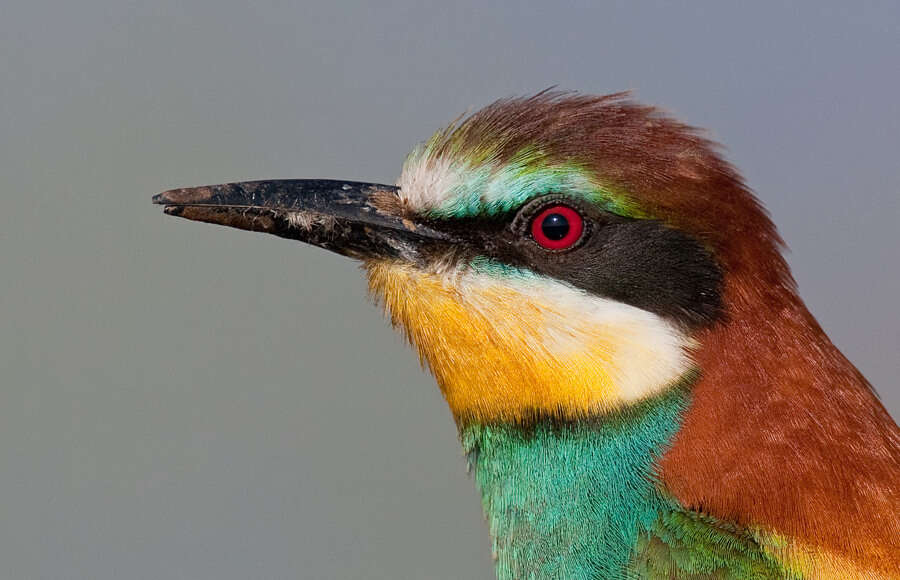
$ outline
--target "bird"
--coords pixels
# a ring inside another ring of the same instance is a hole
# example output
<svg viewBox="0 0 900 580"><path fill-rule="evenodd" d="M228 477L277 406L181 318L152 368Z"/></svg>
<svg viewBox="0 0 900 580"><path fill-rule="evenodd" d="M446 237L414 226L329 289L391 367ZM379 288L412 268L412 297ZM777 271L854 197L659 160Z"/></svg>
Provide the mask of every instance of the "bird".
<svg viewBox="0 0 900 580"><path fill-rule="evenodd" d="M465 457L481 497L498 579L900 579L900 430L869 383L829 339L802 301L783 254L784 244L764 207L711 137L658 108L638 103L629 92L599 95L549 90L528 96L504 98L453 122L411 150L395 185L320 179L276 179L174 189L153 196L167 215L270 234L324 248L362 262L370 291L434 377L455 421Z"/></svg>

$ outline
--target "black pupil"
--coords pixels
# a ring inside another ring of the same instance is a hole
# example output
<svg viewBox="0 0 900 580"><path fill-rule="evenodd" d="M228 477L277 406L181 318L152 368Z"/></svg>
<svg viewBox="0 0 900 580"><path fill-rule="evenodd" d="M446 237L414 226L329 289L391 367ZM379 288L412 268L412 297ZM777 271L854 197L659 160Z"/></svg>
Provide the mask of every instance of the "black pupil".
<svg viewBox="0 0 900 580"><path fill-rule="evenodd" d="M563 215L556 213L552 213L544 218L541 224L541 231L547 238L554 241L558 241L562 239L569 233L570 227L568 219Z"/></svg>

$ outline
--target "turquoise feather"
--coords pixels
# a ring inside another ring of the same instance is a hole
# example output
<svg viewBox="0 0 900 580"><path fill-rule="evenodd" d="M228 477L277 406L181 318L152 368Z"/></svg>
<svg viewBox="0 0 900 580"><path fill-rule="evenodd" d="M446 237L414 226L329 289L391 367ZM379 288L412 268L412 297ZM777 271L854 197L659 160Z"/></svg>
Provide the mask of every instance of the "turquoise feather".
<svg viewBox="0 0 900 580"><path fill-rule="evenodd" d="M499 580L678 578L768 579L789 577L761 548L749 533L685 510L666 493L654 476L655 462L667 448L681 424L681 416L688 403L689 390L682 384L637 406L598 419L567 423L538 422L532 425L494 424L469 424L461 427L461 438L475 481L482 494L483 508L489 524Z"/></svg>

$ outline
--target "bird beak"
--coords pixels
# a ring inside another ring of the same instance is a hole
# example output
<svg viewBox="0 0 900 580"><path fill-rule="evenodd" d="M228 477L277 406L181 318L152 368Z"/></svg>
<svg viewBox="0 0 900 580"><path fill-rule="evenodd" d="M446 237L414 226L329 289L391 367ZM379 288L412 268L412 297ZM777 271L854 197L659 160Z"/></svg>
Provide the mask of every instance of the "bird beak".
<svg viewBox="0 0 900 580"><path fill-rule="evenodd" d="M450 235L398 215L400 206L396 186L333 180L307 180L291 179L242 182L171 190L155 195L152 203L164 206L164 212L170 215L252 231L263 232L312 244L351 257L360 259L391 257L415 260L422 246L430 242L449 241Z"/></svg>

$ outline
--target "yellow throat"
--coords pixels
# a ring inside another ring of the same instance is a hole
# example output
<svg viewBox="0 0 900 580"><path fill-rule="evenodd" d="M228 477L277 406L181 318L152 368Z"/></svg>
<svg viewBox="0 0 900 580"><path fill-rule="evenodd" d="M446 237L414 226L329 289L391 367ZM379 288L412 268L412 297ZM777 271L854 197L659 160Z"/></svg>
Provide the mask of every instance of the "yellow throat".
<svg viewBox="0 0 900 580"><path fill-rule="evenodd" d="M444 271L420 269L404 262L371 261L366 264L370 291L385 307L394 325L401 327L435 377L457 420L496 421L522 421L539 413L564 418L576 418L633 403L674 383L691 367L689 353L692 343L676 326L647 311L590 294L562 282L518 270L477 266L462 267Z"/></svg>

